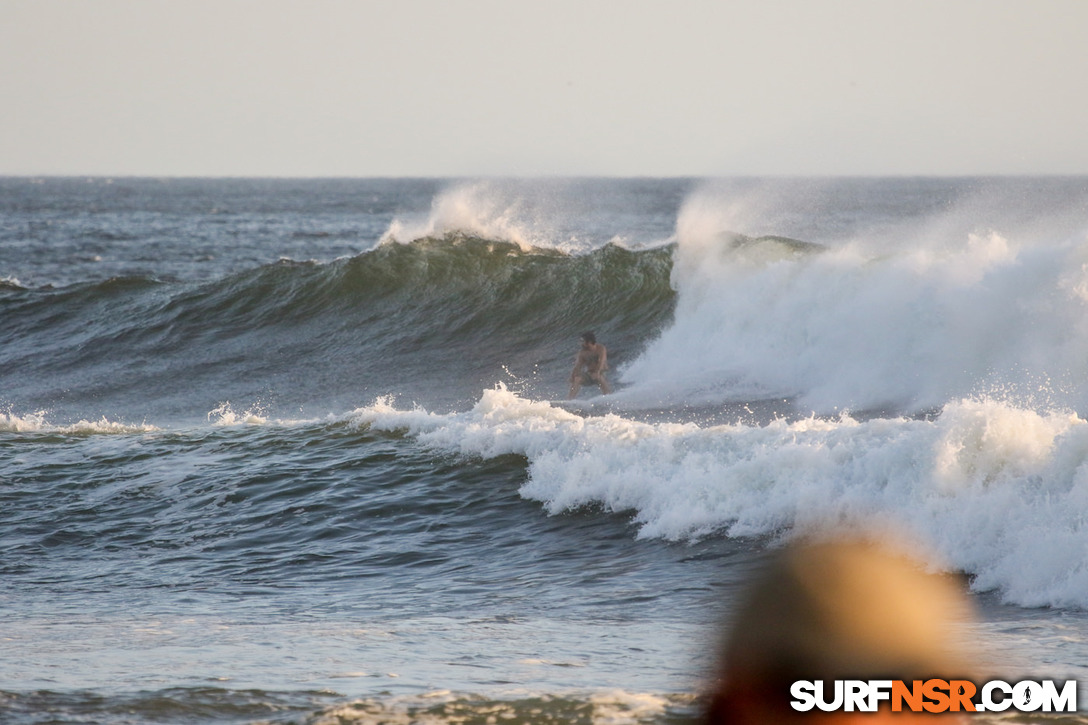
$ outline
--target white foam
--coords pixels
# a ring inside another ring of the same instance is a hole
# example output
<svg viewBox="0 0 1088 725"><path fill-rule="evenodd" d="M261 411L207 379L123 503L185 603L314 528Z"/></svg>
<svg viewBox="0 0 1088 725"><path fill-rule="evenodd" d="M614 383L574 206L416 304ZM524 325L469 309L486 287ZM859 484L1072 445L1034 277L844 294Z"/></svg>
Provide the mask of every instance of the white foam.
<svg viewBox="0 0 1088 725"><path fill-rule="evenodd" d="M683 207L677 219L677 243L672 283L678 294L674 322L633 361L619 371L619 381L646 391L668 388L680 402L744 399L756 392L765 397L790 396L818 412L894 407L918 411L1000 387L1023 396L1041 393L1077 410L1088 409L1088 240L1083 236L1046 236L1045 230L1014 228L1015 234L983 229L964 231L964 224L936 217L923 222L913 219L880 236L830 240L822 253L801 253L769 243L750 248L733 248L723 232L763 233L764 206L755 202L695 194Z"/></svg>
<svg viewBox="0 0 1088 725"><path fill-rule="evenodd" d="M19 416L9 411L8 413L0 413L0 431L7 432L36 432L41 430L46 427L45 419L46 411L39 411Z"/></svg>
<svg viewBox="0 0 1088 725"><path fill-rule="evenodd" d="M932 547L942 562L975 574L978 589L1000 589L1007 599L1019 604L1088 607L1088 427L1083 419L1069 412L1042 413L987 399L950 402L936 419L809 419L793 422L777 421L765 426L641 423L613 415L583 418L548 404L524 399L502 387L486 391L472 411L441 416L422 409L398 410L385 400L352 413L353 422L378 430L404 430L426 446L473 456L524 455L529 461L529 479L519 492L556 514L588 505L631 514L641 536L678 540L716 535L753 536L833 523L888 521Z"/></svg>
<svg viewBox="0 0 1088 725"><path fill-rule="evenodd" d="M442 689L409 695L389 695L379 698L364 698L331 706L307 720L315 725L381 722L393 725L415 723L426 725L453 722L477 721L490 723L535 721L548 722L569 718L562 708L553 713L547 702L564 694L518 688L500 692L497 698ZM591 706L591 721L597 725L635 725L660 719L672 703L689 707L694 697L683 694L654 694L613 689L599 692L571 692L566 696Z"/></svg>
<svg viewBox="0 0 1088 725"><path fill-rule="evenodd" d="M258 426L268 424L268 419L259 405L252 406L240 413L236 412L230 402L223 402L207 414L208 419L215 427L225 427L245 425L253 425Z"/></svg>
<svg viewBox="0 0 1088 725"><path fill-rule="evenodd" d="M135 425L112 421L104 417L97 421L80 420L76 423L67 425L57 425L47 422L45 410L21 415L17 415L9 411L8 413L0 413L0 432L21 433L50 433L83 435L106 434L122 434L152 432L160 429L147 424Z"/></svg>
<svg viewBox="0 0 1088 725"><path fill-rule="evenodd" d="M623 725L656 721L663 717L670 702L664 697L658 694L634 692L616 689L608 692L595 693L589 698L594 707L593 720L594 725Z"/></svg>

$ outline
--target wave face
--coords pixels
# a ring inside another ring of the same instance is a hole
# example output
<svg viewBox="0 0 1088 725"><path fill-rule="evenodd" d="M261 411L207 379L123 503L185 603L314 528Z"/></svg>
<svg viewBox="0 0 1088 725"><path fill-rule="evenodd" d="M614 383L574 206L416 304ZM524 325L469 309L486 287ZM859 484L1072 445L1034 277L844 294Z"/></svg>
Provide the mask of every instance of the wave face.
<svg viewBox="0 0 1088 725"><path fill-rule="evenodd" d="M32 408L71 407L83 416L86 401L130 415L184 415L186 409L207 410L218 400L273 398L280 407L331 405L337 396L392 393L412 396L431 405L448 405L477 396L480 389L509 378L502 368L528 379L541 367L561 382L580 331L596 324L618 359L669 321L674 294L669 285L670 249L631 251L611 244L578 256L458 234L403 243L389 242L353 257L326 263L281 261L203 284L166 283L149 277L124 277L52 290L8 290L0 301L0 331L10 342L0 354L0 363L22 373L7 384L6 395L24 398ZM216 397L201 398L192 391L205 391Z"/></svg>

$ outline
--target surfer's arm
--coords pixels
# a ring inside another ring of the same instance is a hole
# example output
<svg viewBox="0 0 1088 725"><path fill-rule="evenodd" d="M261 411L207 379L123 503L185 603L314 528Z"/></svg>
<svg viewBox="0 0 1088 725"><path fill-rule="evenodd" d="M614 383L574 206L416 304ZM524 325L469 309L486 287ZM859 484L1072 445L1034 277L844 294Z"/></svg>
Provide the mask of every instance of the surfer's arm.
<svg viewBox="0 0 1088 725"><path fill-rule="evenodd" d="M582 353L580 352L576 355L573 368L570 376L570 380L572 383L581 375L581 371L585 364Z"/></svg>
<svg viewBox="0 0 1088 725"><path fill-rule="evenodd" d="M587 366L587 373L596 380L604 371L608 369L606 348L602 345L598 345L592 364Z"/></svg>

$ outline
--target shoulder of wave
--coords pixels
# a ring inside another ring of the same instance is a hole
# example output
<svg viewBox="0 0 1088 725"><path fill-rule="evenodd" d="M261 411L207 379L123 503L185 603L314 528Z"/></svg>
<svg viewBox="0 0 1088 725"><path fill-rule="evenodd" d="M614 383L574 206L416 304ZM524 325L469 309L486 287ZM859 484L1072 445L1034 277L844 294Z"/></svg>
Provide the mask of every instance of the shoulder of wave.
<svg viewBox="0 0 1088 725"><path fill-rule="evenodd" d="M165 281L157 277L145 275L121 275L97 280L79 281L67 284L59 285L48 283L37 286L27 286L14 277L0 279L0 292L39 292L63 294L82 294L99 292L114 293L150 288L162 285Z"/></svg>

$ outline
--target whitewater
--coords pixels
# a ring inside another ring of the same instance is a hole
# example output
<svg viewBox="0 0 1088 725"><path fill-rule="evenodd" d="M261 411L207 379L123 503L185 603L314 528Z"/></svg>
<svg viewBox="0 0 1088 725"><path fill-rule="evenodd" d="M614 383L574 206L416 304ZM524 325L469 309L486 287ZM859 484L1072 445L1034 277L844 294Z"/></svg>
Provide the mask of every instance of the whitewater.
<svg viewBox="0 0 1088 725"><path fill-rule="evenodd" d="M26 653L0 669L0 704L16 722L92 715L112 723L135 701L150 721L225 720L233 707L255 722L487 717L501 711L526 720L658 721L693 718L713 653L701 648L761 558L794 535L830 527L896 531L932 569L960 574L981 612L975 635L995 662L1023 676L1085 678L1088 653L1088 182L1081 178L1013 179L429 180L0 180L0 288L0 548L5 558L0 610ZM615 393L564 400L578 334L588 328L609 347ZM119 651L113 637L146 629L145 647ZM294 656L272 665L275 641L290 642ZM74 637L88 658L76 662L64 647ZM132 620L116 608L131 599Z"/></svg>

